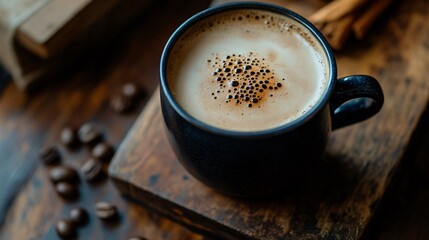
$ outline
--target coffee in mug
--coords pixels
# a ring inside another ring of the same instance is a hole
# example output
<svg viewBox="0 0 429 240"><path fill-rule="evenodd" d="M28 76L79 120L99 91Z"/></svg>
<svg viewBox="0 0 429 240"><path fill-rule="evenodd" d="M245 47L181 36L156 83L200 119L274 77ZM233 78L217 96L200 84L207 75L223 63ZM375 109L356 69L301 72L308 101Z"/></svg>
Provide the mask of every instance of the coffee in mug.
<svg viewBox="0 0 429 240"><path fill-rule="evenodd" d="M161 57L160 76L160 95L162 112L168 138L180 162L196 179L221 192L237 196L254 197L263 197L284 192L300 183L317 167L331 131L362 121L373 116L381 109L384 100L381 87L374 78L364 75L354 75L338 79L335 59L329 45L320 32L308 21L292 11L273 5L258 3L232 3L205 10L190 18L175 31L169 40Z"/></svg>
<svg viewBox="0 0 429 240"><path fill-rule="evenodd" d="M274 128L296 120L310 110L320 99L327 86L329 74L327 59L322 47L311 33L295 20L285 15L254 9L241 9L212 16L190 27L176 43L168 59L167 73L168 83L174 97L182 108L192 116L209 125L223 129L237 131L259 131Z"/></svg>

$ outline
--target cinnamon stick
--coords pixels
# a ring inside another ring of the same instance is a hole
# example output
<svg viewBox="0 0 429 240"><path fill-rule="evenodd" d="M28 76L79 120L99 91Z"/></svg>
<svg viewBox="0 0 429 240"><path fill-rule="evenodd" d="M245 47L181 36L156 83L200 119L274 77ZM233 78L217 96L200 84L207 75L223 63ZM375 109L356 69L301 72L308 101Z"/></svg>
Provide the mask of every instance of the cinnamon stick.
<svg viewBox="0 0 429 240"><path fill-rule="evenodd" d="M327 23L322 31L333 49L338 50L340 50L348 38L351 32L351 27L356 16L352 15L348 15L348 16L343 17L334 21Z"/></svg>
<svg viewBox="0 0 429 240"><path fill-rule="evenodd" d="M363 0L335 0L325 6L309 17L309 20L313 22L325 36L329 42L332 48L339 50L344 44L352 32L357 39L362 39L370 27L380 14L391 4L392 0L379 0L375 1Z"/></svg>
<svg viewBox="0 0 429 240"><path fill-rule="evenodd" d="M352 29L356 38L359 39L363 39L368 30L373 23L384 11L392 2L392 0L378 0L369 5L361 16L357 17L356 21L352 24Z"/></svg>
<svg viewBox="0 0 429 240"><path fill-rule="evenodd" d="M325 6L309 17L309 20L313 22L330 22L336 20L354 12L359 9L363 7L369 0L335 0L337 1L333 1Z"/></svg>

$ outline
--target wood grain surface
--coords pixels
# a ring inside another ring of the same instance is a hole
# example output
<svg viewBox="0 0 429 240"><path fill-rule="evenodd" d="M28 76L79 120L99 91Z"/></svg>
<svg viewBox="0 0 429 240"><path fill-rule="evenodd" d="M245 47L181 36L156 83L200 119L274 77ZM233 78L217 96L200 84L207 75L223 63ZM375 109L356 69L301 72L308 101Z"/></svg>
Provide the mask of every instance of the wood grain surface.
<svg viewBox="0 0 429 240"><path fill-rule="evenodd" d="M79 239L127 239L137 234L152 239L203 239L201 235L196 234L176 223L148 210L133 202L123 198L108 179L97 184L89 184L82 180L79 185L80 198L75 201L63 201L55 192L53 186L47 177L49 170L38 159L39 149L48 146L58 146L63 157L62 163L78 169L89 156L89 150L83 147L73 151L66 150L59 142L59 135L62 128L68 125L79 126L86 122L93 122L103 131L105 140L117 147L157 86L159 57L167 39L178 25L193 14L207 7L210 1L186 2L165 0L157 2L130 25L123 29L111 44L105 47L84 55L79 62L72 66L59 77L36 92L29 94L22 93L13 84L9 84L0 94L0 177L0 239L58 239L53 226L57 220L68 216L68 212L72 207L79 206L86 208L90 214L90 223L78 230ZM125 115L118 115L109 106L110 97L118 93L125 82L133 82L139 84L144 90L144 95L133 112ZM100 200L108 201L117 205L119 212L119 220L111 224L104 224L94 216L94 203Z"/></svg>
<svg viewBox="0 0 429 240"><path fill-rule="evenodd" d="M86 54L73 66L41 91L33 94L23 94L10 82L3 91L0 89L0 239L57 239L52 226L57 219L67 216L69 209L75 206L85 207L90 213L90 223L78 231L79 239L124 239L137 234L152 239L199 239L206 238L189 230L142 205L121 197L109 179L94 186L82 181L79 186L80 198L73 202L65 202L55 194L52 184L47 179L48 170L37 159L39 149L44 146L58 145L63 156L63 163L78 168L89 154L85 148L67 152L58 142L60 129L65 125L78 125L90 121L100 125L108 142L118 146L157 85L159 56L166 40L179 23L194 13L206 7L210 1L182 1L164 0L155 4L131 25L123 29L113 42L95 52ZM401 72L406 71L409 77L415 77L410 72L428 68L427 53L429 42L424 34L428 29L419 27L428 15L427 1L419 0L414 2L404 1L395 5L376 28L372 29L370 37L359 44L351 43L340 57L348 59L348 64L352 66L354 56L380 41L380 34L393 34L383 38L387 43L385 51L390 53L387 60L383 54L378 60L368 56L368 61L375 63L371 73L379 72L378 76L383 76L384 82L391 81L398 85L397 92L403 92L406 81ZM429 209L427 205L429 197L429 166L427 157L429 153L429 131L421 131L425 144L411 144L419 147L418 158L404 159L400 174L396 178L370 225L370 230L363 237L367 239L429 239ZM122 83L129 81L141 84L146 92L138 107L128 115L116 115L109 107L108 101L111 94L117 92ZM93 204L98 200L105 200L117 204L120 212L120 220L114 224L102 224L93 214ZM406 111L396 110L403 126L414 124L422 107L417 105ZM413 79L407 89L411 95L421 94L413 91L416 84L426 85ZM404 65L410 55L423 59L421 63L413 61ZM411 113L416 119L405 121L403 114ZM419 80L426 71L416 72ZM391 66L388 70L383 67L387 61ZM414 34L418 34L402 38L401 34ZM419 95L414 97L421 104ZM393 45L394 49L386 48Z"/></svg>
<svg viewBox="0 0 429 240"><path fill-rule="evenodd" d="M420 240L429 239L429 231L428 227L429 219L429 208L428 206L429 198L429 110L427 108L421 120L403 160L386 193L368 227L362 238L370 240L375 239L389 240L404 239L416 239Z"/></svg>
<svg viewBox="0 0 429 240"><path fill-rule="evenodd" d="M319 184L298 187L299 191L290 193L286 197L268 201L253 201L236 199L221 195L207 188L188 175L179 164L169 146L164 131L156 93L123 143L110 168L110 173L116 181L123 192L184 223L205 232L226 238L297 239L356 239L360 237L379 203L407 148L418 123L426 108L429 98L429 82L425 80L429 72L429 34L429 27L426 23L429 3L423 0L411 2L406 1L398 2L375 31L365 42L350 44L343 54L336 53L340 76L359 73L372 75L380 81L385 93L385 105L378 115L363 123L335 131L331 136L325 158L320 166L323 170L321 175L311 179Z"/></svg>

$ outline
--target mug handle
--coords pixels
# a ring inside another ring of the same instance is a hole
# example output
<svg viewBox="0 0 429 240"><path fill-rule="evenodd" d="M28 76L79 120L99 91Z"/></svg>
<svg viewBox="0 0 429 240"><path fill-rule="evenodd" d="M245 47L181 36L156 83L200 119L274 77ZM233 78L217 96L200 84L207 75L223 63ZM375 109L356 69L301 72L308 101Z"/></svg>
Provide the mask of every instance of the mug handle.
<svg viewBox="0 0 429 240"><path fill-rule="evenodd" d="M365 75L353 75L338 79L332 96L330 101L332 121L332 130L344 127L367 119L379 112L384 102L384 96L380 84L373 77Z"/></svg>

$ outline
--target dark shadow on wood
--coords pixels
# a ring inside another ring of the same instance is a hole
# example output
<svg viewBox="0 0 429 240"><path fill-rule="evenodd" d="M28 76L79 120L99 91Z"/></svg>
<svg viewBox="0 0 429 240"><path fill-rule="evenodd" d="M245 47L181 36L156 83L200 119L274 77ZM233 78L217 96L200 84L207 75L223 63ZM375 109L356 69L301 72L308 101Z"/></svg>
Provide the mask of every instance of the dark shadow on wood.
<svg viewBox="0 0 429 240"><path fill-rule="evenodd" d="M429 220L429 208L427 203L429 202L429 156L429 108L428 107L422 116L417 127L414 132L410 142L396 173L392 179L391 183L387 189L385 194L380 202L379 207L367 227L361 239L390 239L394 240L407 239L429 239L429 231L427 228Z"/></svg>

